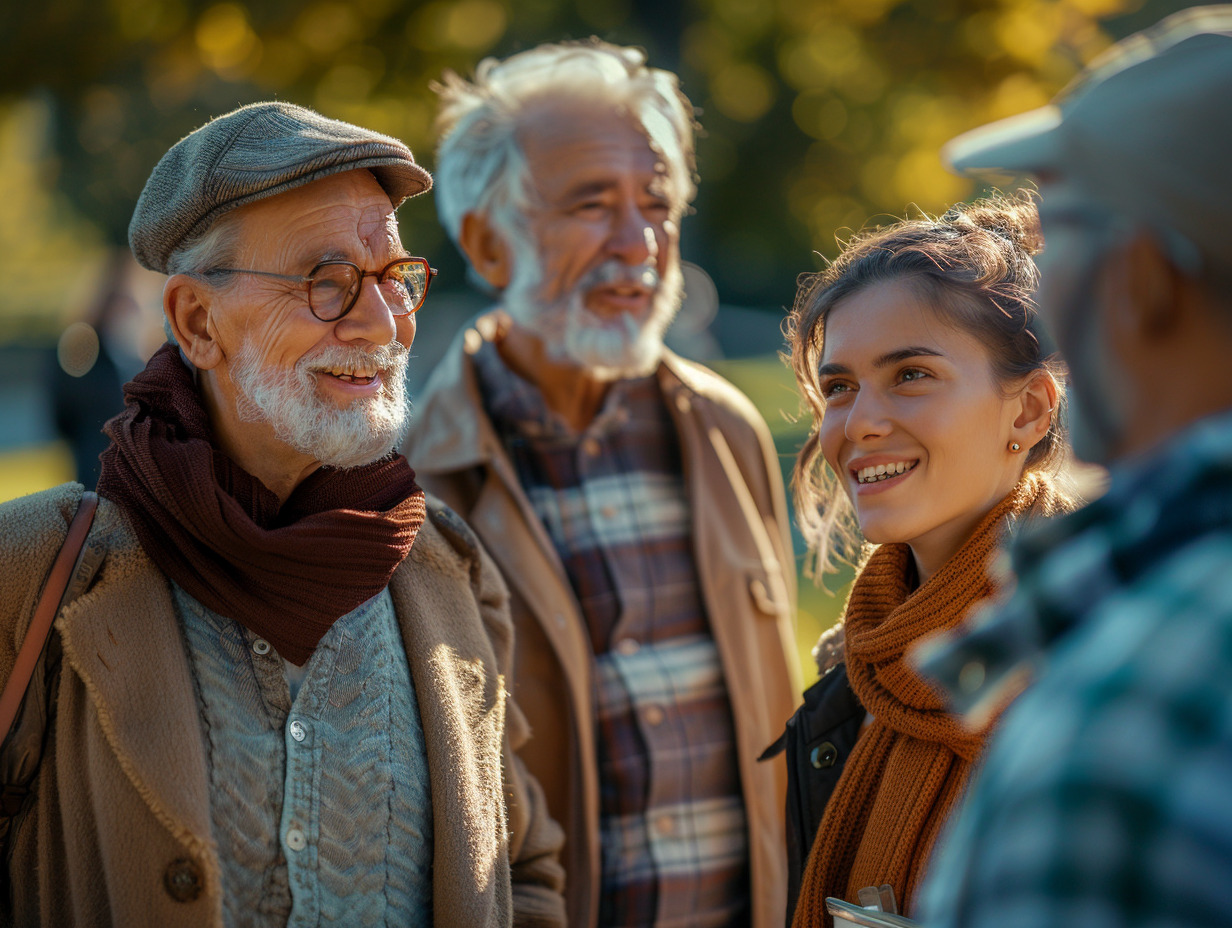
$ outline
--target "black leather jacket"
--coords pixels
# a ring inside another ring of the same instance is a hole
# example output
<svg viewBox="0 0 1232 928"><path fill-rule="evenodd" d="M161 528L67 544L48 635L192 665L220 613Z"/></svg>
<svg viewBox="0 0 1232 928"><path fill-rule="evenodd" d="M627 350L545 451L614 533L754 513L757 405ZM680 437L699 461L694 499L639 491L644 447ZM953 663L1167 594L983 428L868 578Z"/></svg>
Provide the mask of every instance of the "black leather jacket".
<svg viewBox="0 0 1232 928"><path fill-rule="evenodd" d="M786 832L788 848L788 888L786 925L791 925L800 889L803 872L826 806L859 735L866 712L849 685L845 664L838 663L803 693L803 703L787 723L784 734L762 754L761 760L768 759L786 751L788 782L786 805Z"/></svg>

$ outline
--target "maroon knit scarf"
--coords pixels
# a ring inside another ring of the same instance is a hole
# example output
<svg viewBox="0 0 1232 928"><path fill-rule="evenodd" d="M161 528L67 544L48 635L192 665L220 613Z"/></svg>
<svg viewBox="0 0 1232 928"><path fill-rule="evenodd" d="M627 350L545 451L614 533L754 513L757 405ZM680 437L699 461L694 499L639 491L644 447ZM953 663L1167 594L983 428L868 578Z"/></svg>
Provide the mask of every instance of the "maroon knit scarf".
<svg viewBox="0 0 1232 928"><path fill-rule="evenodd" d="M241 623L266 640L287 660L302 666L335 620L383 590L411 547L426 514L423 491L415 484L413 472L401 454L353 469L320 468L299 485L281 507L277 496L213 445L211 427L189 371L173 345L166 345L156 353L144 371L125 386L126 410L104 426L113 444L103 453L98 492L121 507L144 550L157 567L205 607Z"/></svg>

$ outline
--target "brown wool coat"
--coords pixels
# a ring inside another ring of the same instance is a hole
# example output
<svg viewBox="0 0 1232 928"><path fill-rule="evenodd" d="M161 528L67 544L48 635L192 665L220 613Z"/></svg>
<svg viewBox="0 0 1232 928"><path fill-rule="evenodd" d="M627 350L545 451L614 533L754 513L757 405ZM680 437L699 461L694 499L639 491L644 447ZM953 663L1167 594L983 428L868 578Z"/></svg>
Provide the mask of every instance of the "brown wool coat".
<svg viewBox="0 0 1232 928"><path fill-rule="evenodd" d="M0 924L99 926L221 926L220 850L211 831L206 759L189 666L165 577L149 561L116 507L103 499L90 538L106 538L107 554L90 588L56 620L64 652L55 722L35 786L36 804L16 822L10 871L12 907L0 914ZM541 792L508 749L525 739L525 721L504 690L512 645L506 588L469 531L451 512L430 504L430 517L389 585L416 689L427 748L434 816L434 901L436 926L564 925L558 827L547 816ZM81 485L69 484L0 506L0 679L7 679L42 583L81 495Z"/></svg>
<svg viewBox="0 0 1232 928"><path fill-rule="evenodd" d="M801 685L794 643L795 573L780 468L766 424L746 397L716 374L667 352L658 376L679 435L693 522L692 533L704 602L726 676L735 726L737 758L748 818L754 928L781 928L786 910L785 767L782 758L758 764L757 757L779 734L800 700ZM416 400L415 417L405 450L421 484L466 518L492 554L511 587L516 635L516 698L532 725L532 738L521 754L544 788L553 816L564 825L569 925L586 928L597 922L599 869L598 776L595 759L590 646L583 617L555 548L517 481L514 468L483 409L469 353L496 332L496 319L489 313L461 334Z"/></svg>

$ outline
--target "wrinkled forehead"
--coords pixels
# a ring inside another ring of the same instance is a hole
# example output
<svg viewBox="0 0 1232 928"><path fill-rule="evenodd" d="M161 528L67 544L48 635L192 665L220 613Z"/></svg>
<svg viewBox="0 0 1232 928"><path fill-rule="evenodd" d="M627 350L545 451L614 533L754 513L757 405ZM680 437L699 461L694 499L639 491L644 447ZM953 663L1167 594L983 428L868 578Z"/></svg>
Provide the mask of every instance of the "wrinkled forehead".
<svg viewBox="0 0 1232 928"><path fill-rule="evenodd" d="M671 184L683 190L688 178L688 163L684 145L672 121L654 105L653 100L630 93L615 96L610 88L581 86L564 93L559 90L537 96L522 106L517 132L519 146L529 155L529 150L578 146L589 140L599 145L602 137L619 134L622 129L633 129L649 154L646 162L659 165L656 169Z"/></svg>
<svg viewBox="0 0 1232 928"><path fill-rule="evenodd" d="M249 249L328 254L335 253L340 257L353 250L382 251L399 236L395 210L388 195L368 170L361 169L328 176L294 189L242 207L242 239Z"/></svg>

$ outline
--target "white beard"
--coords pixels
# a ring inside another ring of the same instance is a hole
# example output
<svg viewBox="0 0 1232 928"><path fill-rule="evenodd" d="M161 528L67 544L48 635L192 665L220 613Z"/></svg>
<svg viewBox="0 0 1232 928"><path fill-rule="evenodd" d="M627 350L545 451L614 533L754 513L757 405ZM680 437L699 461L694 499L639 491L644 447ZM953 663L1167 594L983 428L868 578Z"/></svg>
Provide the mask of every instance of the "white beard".
<svg viewBox="0 0 1232 928"><path fill-rule="evenodd" d="M230 373L237 390L237 411L242 421L270 423L279 439L325 466L340 468L358 467L385 457L402 441L410 420L405 381L409 350L396 341L372 351L334 345L300 359L292 370L262 366L255 344L245 341L233 362ZM376 367L381 371L382 389L374 398L355 401L343 409L319 397L313 371L352 367Z"/></svg>
<svg viewBox="0 0 1232 928"><path fill-rule="evenodd" d="M613 257L586 274L570 291L547 305L539 297L542 269L533 244L524 237L513 236L515 273L501 300L511 317L539 337L550 357L584 367L599 380L617 380L646 376L658 365L663 349L663 337L683 301L683 278L678 261L672 261L662 278L652 266L630 266ZM584 305L587 292L598 285L626 282L651 286L655 291L649 316L641 323L625 312L611 318L597 316Z"/></svg>

